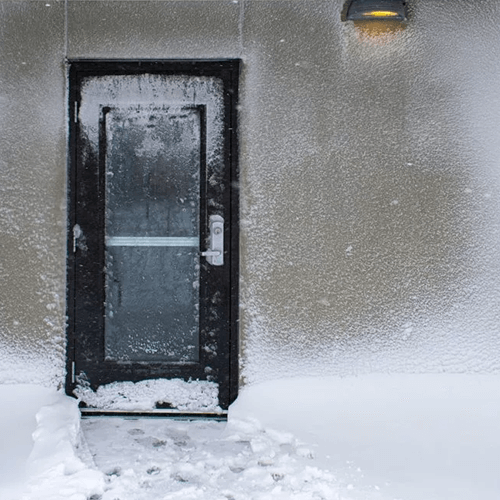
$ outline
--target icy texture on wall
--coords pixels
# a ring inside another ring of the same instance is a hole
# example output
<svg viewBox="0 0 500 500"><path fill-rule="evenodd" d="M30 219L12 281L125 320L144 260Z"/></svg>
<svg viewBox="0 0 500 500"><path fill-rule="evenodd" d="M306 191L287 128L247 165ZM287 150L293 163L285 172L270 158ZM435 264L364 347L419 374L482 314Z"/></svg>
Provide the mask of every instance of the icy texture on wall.
<svg viewBox="0 0 500 500"><path fill-rule="evenodd" d="M494 1L476 2L462 0L454 3L415 1L407 28L398 32L387 33L339 21L340 2L315 2L315 8L305 2L249 2L245 12L244 41L249 50L243 104L243 273L244 375L248 382L300 373L356 373L372 371L490 371L499 372L500 240L500 80L498 23L500 4Z"/></svg>
<svg viewBox="0 0 500 500"><path fill-rule="evenodd" d="M196 0L122 1L68 0L68 58L124 58L139 59L143 58L174 59L178 58L211 59L238 57L240 45L240 25L244 4L230 0Z"/></svg>
<svg viewBox="0 0 500 500"><path fill-rule="evenodd" d="M64 58L242 58L240 124L241 216L241 327L243 376L248 382L294 374L339 374L375 371L474 371L499 372L500 324L500 79L498 23L500 8L498 0L457 0L453 2L413 0L410 21L402 31L363 27L339 21L343 0L139 1L103 1L33 2L20 0L1 2L0 147L0 282L0 380L53 383L64 376L64 327L66 122Z"/></svg>
<svg viewBox="0 0 500 500"><path fill-rule="evenodd" d="M1 2L0 18L0 285L0 382L35 382L54 385L61 380L64 363L65 261L65 154L64 35L64 15L63 2L7 2Z"/></svg>

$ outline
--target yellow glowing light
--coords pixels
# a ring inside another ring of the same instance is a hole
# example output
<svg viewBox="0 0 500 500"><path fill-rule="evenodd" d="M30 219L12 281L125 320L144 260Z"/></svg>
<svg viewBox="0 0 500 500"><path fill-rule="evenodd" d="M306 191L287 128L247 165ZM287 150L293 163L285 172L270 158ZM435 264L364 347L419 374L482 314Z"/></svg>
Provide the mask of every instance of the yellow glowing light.
<svg viewBox="0 0 500 500"><path fill-rule="evenodd" d="M354 24L356 35L361 42L379 46L387 45L397 38L407 27L406 23L402 23L394 18L380 18L378 19L371 19L355 20Z"/></svg>
<svg viewBox="0 0 500 500"><path fill-rule="evenodd" d="M373 11L364 13L363 12L363 16L370 17L397 17L399 13L392 11Z"/></svg>

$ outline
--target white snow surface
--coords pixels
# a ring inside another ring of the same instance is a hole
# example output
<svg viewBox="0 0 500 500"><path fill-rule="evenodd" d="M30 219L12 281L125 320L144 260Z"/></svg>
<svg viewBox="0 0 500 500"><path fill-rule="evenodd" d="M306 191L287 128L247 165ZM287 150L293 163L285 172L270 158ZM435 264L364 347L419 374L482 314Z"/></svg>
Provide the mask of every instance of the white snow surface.
<svg viewBox="0 0 500 500"><path fill-rule="evenodd" d="M199 412L222 412L218 404L218 384L213 382L192 380L186 381L179 379L152 379L138 382L116 382L98 387L95 392L86 384L79 384L74 392L76 396L86 403L90 407L105 410L146 411L156 409L156 403L166 403L180 411Z"/></svg>
<svg viewBox="0 0 500 500"><path fill-rule="evenodd" d="M318 377L276 380L244 388L230 409L228 422L168 420L164 419L80 418L76 400L42 387L21 385L0 385L0 394L4 407L0 420L0 499L5 500L226 500L294 499L302 500L491 500L500 498L500 377L492 375L370 375L355 377Z"/></svg>

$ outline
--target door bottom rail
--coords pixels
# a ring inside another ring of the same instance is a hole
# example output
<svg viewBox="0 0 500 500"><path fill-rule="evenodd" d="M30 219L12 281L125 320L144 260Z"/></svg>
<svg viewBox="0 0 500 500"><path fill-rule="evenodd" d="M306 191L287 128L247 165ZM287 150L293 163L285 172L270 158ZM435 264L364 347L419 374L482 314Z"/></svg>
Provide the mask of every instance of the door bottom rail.
<svg viewBox="0 0 500 500"><path fill-rule="evenodd" d="M119 417L128 419L151 418L167 418L181 420L206 420L227 421L227 412L225 411L214 413L216 412L190 412L171 410L152 410L146 411L142 410L138 411L122 410L104 410L89 408L80 408L82 418L99 417Z"/></svg>

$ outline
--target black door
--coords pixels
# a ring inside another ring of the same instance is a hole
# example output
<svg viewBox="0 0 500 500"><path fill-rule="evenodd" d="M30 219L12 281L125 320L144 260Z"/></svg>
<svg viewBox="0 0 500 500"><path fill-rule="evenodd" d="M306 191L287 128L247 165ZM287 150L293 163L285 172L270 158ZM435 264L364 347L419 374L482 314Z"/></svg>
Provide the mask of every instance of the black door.
<svg viewBox="0 0 500 500"><path fill-rule="evenodd" d="M219 385L219 405L225 409L235 397L237 388L237 294L238 248L236 138L236 110L238 61L187 62L183 61L127 62L80 62L70 65L70 192L68 254L68 394L82 381L94 388L116 381L136 381L155 378L172 378L208 380Z"/></svg>

